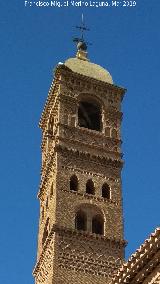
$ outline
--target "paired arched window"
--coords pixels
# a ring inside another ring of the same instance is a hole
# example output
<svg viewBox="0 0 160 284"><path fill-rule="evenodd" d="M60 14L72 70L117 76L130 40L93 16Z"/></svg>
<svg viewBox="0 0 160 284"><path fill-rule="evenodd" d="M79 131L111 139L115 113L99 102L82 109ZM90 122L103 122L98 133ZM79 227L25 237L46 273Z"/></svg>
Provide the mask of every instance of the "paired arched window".
<svg viewBox="0 0 160 284"><path fill-rule="evenodd" d="M43 246L48 236L49 232L49 218L47 218L46 223L44 229L42 240L42 244Z"/></svg>
<svg viewBox="0 0 160 284"><path fill-rule="evenodd" d="M75 218L75 227L77 230L84 231L92 232L93 233L103 235L104 233L104 220L103 215L100 210L96 206L85 204L82 208L77 211Z"/></svg>
<svg viewBox="0 0 160 284"><path fill-rule="evenodd" d="M102 120L101 115L101 110L100 106L97 102L93 101L82 101L79 103L78 114L78 124L80 127L84 127L93 130L101 131L102 122L100 121Z"/></svg>
<svg viewBox="0 0 160 284"><path fill-rule="evenodd" d="M102 196L103 198L110 199L110 188L108 184L106 183L104 183L102 187Z"/></svg>
<svg viewBox="0 0 160 284"><path fill-rule="evenodd" d="M81 210L79 210L76 214L75 222L75 226L77 230L81 230L84 231L86 230L86 226L87 218L85 212L84 212Z"/></svg>
<svg viewBox="0 0 160 284"><path fill-rule="evenodd" d="M78 179L76 175L73 175L70 179L70 190L73 191L77 191L78 189Z"/></svg>
<svg viewBox="0 0 160 284"><path fill-rule="evenodd" d="M95 189L94 184L92 180L93 179L89 179L86 184L86 193L88 194L90 194L94 195L95 193Z"/></svg>

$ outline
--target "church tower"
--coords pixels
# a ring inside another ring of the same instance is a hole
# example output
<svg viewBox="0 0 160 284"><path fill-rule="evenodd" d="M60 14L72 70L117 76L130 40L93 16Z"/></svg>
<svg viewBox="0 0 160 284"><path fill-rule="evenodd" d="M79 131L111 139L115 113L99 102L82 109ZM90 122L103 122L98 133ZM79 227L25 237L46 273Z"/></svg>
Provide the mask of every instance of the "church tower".
<svg viewBox="0 0 160 284"><path fill-rule="evenodd" d="M122 194L121 181L121 171L123 166L120 130L122 118L121 103L126 90L113 84L112 78L108 71L96 64L90 62L87 55L87 46L82 38L77 45L77 53L75 58L70 58L63 63L59 63L55 70L54 77L40 121L40 126L42 130L42 164L40 190L38 195L40 203L40 212L37 261L33 274L35 278L35 284L108 284L123 261L125 243L123 236Z"/></svg>

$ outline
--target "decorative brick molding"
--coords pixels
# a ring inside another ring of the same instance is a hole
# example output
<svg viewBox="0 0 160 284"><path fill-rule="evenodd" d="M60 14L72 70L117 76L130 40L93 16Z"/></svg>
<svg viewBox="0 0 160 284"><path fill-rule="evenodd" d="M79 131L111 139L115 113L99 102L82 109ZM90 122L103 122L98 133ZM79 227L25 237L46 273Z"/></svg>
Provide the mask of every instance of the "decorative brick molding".
<svg viewBox="0 0 160 284"><path fill-rule="evenodd" d="M42 130L42 157L41 180L38 196L40 200L40 215L38 245L38 260L33 273L37 284L59 284L63 283L70 284L106 284L123 262L125 242L123 240L123 226L121 180L121 172L123 164L121 149L121 139L120 130L122 118L121 105L125 89L114 85L73 72L66 66L59 64L56 69L55 74L40 121L40 126ZM98 112L99 124L98 128L86 127L80 123L80 108L84 106L87 99L91 107ZM76 226L77 218L77 207L87 211L87 227L82 231ZM77 183L77 191L70 190L70 180L73 173L76 177ZM93 194L86 190L89 179L94 189ZM104 196L104 185L108 186L110 195ZM101 230L95 226L100 226Z"/></svg>

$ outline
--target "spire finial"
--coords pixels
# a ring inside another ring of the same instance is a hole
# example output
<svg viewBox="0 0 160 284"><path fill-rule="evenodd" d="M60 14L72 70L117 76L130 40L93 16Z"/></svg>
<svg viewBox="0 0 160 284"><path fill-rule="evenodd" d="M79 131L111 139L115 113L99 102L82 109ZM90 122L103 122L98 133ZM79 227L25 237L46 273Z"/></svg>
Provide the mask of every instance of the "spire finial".
<svg viewBox="0 0 160 284"><path fill-rule="evenodd" d="M88 43L84 40L84 33L85 31L89 31L89 30L85 25L84 20L84 16L82 12L81 20L81 24L80 26L76 26L76 28L80 30L81 36L80 38L74 38L73 41L77 43L77 52L76 57L83 60L88 60L87 57L87 47Z"/></svg>

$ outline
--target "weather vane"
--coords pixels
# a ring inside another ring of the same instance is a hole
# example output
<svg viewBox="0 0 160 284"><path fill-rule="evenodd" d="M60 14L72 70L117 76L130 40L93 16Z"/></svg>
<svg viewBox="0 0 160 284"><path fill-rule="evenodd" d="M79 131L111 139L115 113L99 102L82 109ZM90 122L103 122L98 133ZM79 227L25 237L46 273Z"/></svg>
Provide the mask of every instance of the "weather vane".
<svg viewBox="0 0 160 284"><path fill-rule="evenodd" d="M86 44L87 45L91 43L85 42L84 37L84 33L85 31L89 31L90 29L89 28L85 26L83 13L82 12L81 25L80 26L76 26L76 28L80 30L81 36L80 38L75 37L73 40L73 41L77 43L82 42Z"/></svg>

